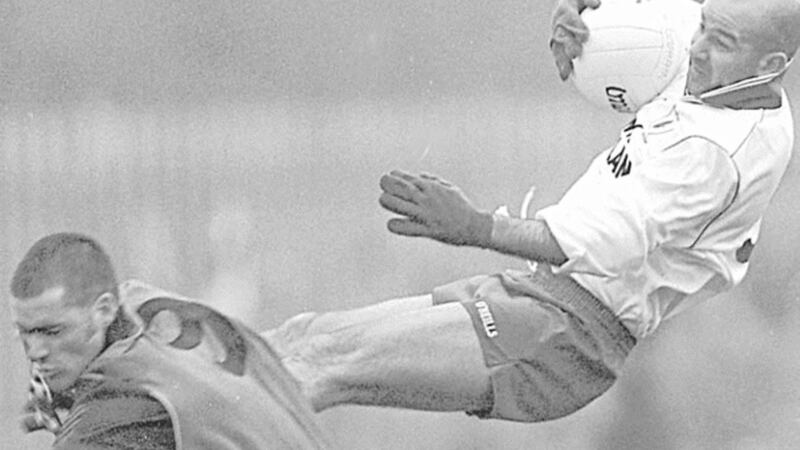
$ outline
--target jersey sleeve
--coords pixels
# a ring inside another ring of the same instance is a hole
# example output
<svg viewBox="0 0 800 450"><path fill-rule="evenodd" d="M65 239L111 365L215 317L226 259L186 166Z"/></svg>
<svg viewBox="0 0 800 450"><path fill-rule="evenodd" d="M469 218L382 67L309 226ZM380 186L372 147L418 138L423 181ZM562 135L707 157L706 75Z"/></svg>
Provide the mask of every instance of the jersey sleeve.
<svg viewBox="0 0 800 450"><path fill-rule="evenodd" d="M56 439L53 445L54 450L130 449L145 450L174 450L176 446L172 424L169 414L162 404L143 390L128 386L112 385L105 385L95 389L75 404Z"/></svg>
<svg viewBox="0 0 800 450"><path fill-rule="evenodd" d="M603 154L597 158L588 172L573 185L559 203L539 211L536 217L545 221L569 260L558 268L559 272L577 272L605 276L611 276L638 268L649 253L661 246L691 247L703 233L706 227L730 205L737 193L738 172L728 153L718 145L700 137L693 137L685 140L632 167L629 173L616 177L606 172L608 168Z"/></svg>

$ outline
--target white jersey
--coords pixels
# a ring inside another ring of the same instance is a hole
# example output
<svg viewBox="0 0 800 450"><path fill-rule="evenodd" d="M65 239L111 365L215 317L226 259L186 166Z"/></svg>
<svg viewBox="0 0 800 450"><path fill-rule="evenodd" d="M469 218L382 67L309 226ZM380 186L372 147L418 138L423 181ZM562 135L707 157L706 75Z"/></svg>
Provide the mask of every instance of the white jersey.
<svg viewBox="0 0 800 450"><path fill-rule="evenodd" d="M731 288L742 280L748 267L750 253L757 240L762 216L787 167L793 143L793 121L786 96L782 94L782 107L774 109L733 109L712 107L687 96L677 101L657 101L644 107L623 131L617 144L599 155L559 202L538 212L536 217L546 222L568 259L562 266L553 269L557 273L566 273L608 305L635 336L641 338L653 332L662 320L703 300Z"/></svg>

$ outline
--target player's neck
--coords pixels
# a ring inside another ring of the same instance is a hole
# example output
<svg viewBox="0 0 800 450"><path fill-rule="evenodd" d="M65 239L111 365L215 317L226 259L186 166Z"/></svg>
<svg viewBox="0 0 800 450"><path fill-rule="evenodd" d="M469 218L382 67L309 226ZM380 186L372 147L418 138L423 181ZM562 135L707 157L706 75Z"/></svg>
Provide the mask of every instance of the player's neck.
<svg viewBox="0 0 800 450"><path fill-rule="evenodd" d="M722 107L734 109L772 109L779 108L782 104L782 91L779 77L771 74L766 76L754 77L729 85L717 88L699 95L699 99L704 103L717 107Z"/></svg>
<svg viewBox="0 0 800 450"><path fill-rule="evenodd" d="M115 318L106 331L106 336L104 350L113 343L131 336L135 333L137 326L133 320L125 313L124 308L120 307Z"/></svg>

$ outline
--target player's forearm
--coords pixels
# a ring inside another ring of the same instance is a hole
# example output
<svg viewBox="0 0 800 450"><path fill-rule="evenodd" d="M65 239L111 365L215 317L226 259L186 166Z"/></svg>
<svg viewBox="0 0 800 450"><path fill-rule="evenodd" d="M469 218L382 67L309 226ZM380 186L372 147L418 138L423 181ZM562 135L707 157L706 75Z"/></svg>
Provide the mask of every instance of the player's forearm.
<svg viewBox="0 0 800 450"><path fill-rule="evenodd" d="M459 304L452 303L396 315L314 336L307 344L283 361L288 370L298 379L317 411L342 403L409 408L425 410L452 411L484 409L492 402L488 374L483 361L482 354L467 313Z"/></svg>
<svg viewBox="0 0 800 450"><path fill-rule="evenodd" d="M494 214L491 235L485 247L489 249L513 256L554 265L561 265L568 259L544 221L508 217Z"/></svg>

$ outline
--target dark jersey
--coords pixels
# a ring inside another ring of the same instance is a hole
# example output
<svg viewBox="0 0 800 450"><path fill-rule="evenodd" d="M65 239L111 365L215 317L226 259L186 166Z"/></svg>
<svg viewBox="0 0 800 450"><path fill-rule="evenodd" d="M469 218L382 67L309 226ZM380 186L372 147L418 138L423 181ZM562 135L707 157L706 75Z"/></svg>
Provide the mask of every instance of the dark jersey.
<svg viewBox="0 0 800 450"><path fill-rule="evenodd" d="M134 333L124 333L113 341L89 366L69 393L70 405L62 427L56 432L55 449L207 449L212 450L311 449L326 448L326 440L317 425L308 400L301 395L297 382L286 372L278 357L262 337L242 324L203 305L137 282L129 282L119 286L127 317L136 324Z"/></svg>
<svg viewBox="0 0 800 450"><path fill-rule="evenodd" d="M103 449L172 450L177 448L171 419L165 407L145 390L128 381L98 380L85 382L80 389L74 405L66 419L53 447L56 450Z"/></svg>

